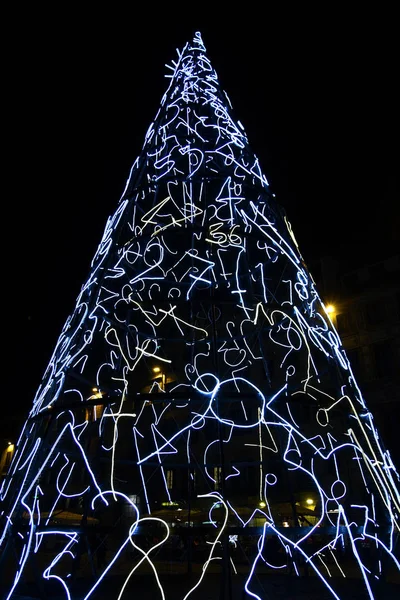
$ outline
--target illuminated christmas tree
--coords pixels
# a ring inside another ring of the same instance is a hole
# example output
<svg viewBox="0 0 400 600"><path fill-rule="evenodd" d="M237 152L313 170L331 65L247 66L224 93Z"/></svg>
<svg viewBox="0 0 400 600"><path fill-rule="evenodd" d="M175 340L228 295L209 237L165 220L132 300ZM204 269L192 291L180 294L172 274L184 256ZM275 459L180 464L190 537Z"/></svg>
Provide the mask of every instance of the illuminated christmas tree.
<svg viewBox="0 0 400 600"><path fill-rule="evenodd" d="M259 581L276 572L302 577L310 573L333 598L347 598L340 581L357 573L368 599L387 568L400 568L393 547L399 531L399 476L382 444L334 327L303 260L283 209L279 206L212 67L198 32L171 65L171 80L115 212L108 221L88 277L63 328L16 447L14 458L2 487L2 579L7 600L30 580L47 597L121 599L146 582L150 598L163 598L176 572L189 575L175 579L175 599L200 598L213 572L220 575L221 586L215 588L215 598L232 598L233 587L246 597L264 598Z"/></svg>

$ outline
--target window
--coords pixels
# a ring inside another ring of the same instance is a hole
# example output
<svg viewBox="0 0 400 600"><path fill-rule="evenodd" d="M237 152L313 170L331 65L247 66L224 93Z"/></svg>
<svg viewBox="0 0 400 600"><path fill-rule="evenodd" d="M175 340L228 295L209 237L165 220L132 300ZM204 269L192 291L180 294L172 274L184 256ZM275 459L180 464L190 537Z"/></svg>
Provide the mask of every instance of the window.
<svg viewBox="0 0 400 600"><path fill-rule="evenodd" d="M214 475L214 481L215 479L214 488L215 490L219 490L221 488L222 478L222 467L220 466L215 466L213 471Z"/></svg>
<svg viewBox="0 0 400 600"><path fill-rule="evenodd" d="M366 325L373 326L379 325L385 321L386 315L386 304L385 299L369 301L364 307L364 312Z"/></svg>
<svg viewBox="0 0 400 600"><path fill-rule="evenodd" d="M350 349L345 352L348 358L350 365L352 371L356 380L362 377L363 371L363 365L361 349L359 348L353 348L355 349Z"/></svg>
<svg viewBox="0 0 400 600"><path fill-rule="evenodd" d="M170 469L169 468L166 472L166 475L167 487L169 490L173 489L174 472Z"/></svg>
<svg viewBox="0 0 400 600"><path fill-rule="evenodd" d="M375 375L377 378L392 377L396 372L399 360L398 353L392 340L391 339L373 344L372 348L375 367Z"/></svg>
<svg viewBox="0 0 400 600"><path fill-rule="evenodd" d="M89 406L85 408L85 420L89 422L94 422L100 419L102 415L104 409L104 405L92 405L94 406Z"/></svg>
<svg viewBox="0 0 400 600"><path fill-rule="evenodd" d="M6 468L10 465L13 453L12 451L8 451L6 452L5 461L5 466Z"/></svg>
<svg viewBox="0 0 400 600"><path fill-rule="evenodd" d="M337 315L336 320L337 329L340 335L347 335L354 332L356 328L355 329L354 319L350 313L341 313Z"/></svg>

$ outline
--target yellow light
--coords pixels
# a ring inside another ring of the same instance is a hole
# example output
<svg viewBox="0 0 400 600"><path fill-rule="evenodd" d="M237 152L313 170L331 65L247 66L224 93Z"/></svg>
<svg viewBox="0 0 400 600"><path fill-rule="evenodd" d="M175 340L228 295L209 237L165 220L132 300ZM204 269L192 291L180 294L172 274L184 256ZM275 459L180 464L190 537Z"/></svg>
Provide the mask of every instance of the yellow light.
<svg viewBox="0 0 400 600"><path fill-rule="evenodd" d="M98 388L97 387L93 387L92 390L94 392L98 392Z"/></svg>
<svg viewBox="0 0 400 600"><path fill-rule="evenodd" d="M153 370L154 373L159 373L161 371L160 367L154 367Z"/></svg>
<svg viewBox="0 0 400 600"><path fill-rule="evenodd" d="M262 508L263 508L267 505L266 504L264 501L260 501L262 502L259 502L259 506Z"/></svg>
<svg viewBox="0 0 400 600"><path fill-rule="evenodd" d="M326 306L326 312L329 314L331 314L335 312L335 307L331 304L330 304Z"/></svg>
<svg viewBox="0 0 400 600"><path fill-rule="evenodd" d="M310 498L307 498L306 500L306 504L309 505L310 505L314 504L314 500Z"/></svg>

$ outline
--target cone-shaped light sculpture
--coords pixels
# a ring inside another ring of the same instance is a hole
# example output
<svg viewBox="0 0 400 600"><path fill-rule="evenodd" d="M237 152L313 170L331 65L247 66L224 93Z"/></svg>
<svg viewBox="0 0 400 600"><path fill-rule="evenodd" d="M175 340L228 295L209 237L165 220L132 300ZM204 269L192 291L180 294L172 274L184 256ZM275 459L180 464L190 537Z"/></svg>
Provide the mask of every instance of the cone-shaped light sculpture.
<svg viewBox="0 0 400 600"><path fill-rule="evenodd" d="M216 572L220 582L211 598L233 598L233 590L242 589L245 597L264 598L260 582L273 572L303 575L306 569L333 598L349 597L340 582L356 573L367 597L373 598L376 585L388 565L398 569L393 543L399 530L398 474L382 445L339 338L301 256L286 216L274 199L240 122L234 119L231 107L207 56L199 33L171 65L171 81L113 216L109 218L88 277L63 328L20 437L8 475L2 486L2 582L7 600L29 583L48 597L120 599L146 586L148 598L164 598L174 581L173 598L200 598Z"/></svg>

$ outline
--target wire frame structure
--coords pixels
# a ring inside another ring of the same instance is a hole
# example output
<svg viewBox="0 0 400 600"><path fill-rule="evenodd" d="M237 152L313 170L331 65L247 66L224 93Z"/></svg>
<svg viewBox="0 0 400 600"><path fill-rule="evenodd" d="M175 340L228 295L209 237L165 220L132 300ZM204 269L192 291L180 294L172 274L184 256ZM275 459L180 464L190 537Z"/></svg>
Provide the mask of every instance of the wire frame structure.
<svg viewBox="0 0 400 600"><path fill-rule="evenodd" d="M170 82L114 214L108 220L87 279L62 330L16 446L14 457L1 488L1 584L7 600L29 583L38 596L67 599L128 598L135 592L146 598L192 600L206 597L265 599L267 580L277 574L305 578L320 588L320 597L347 598L345 578L357 576L367 598L376 598L375 589L387 570L400 568L394 549L399 530L399 477L375 427L337 333L304 262L284 210L277 203L255 155L208 58L199 32L170 65Z"/></svg>

